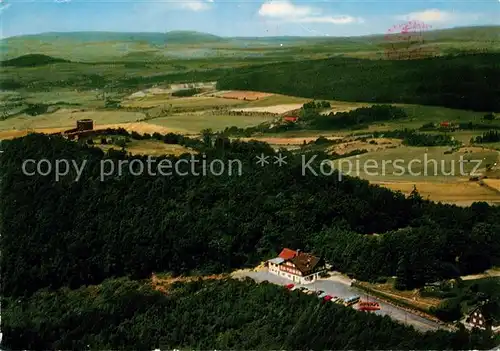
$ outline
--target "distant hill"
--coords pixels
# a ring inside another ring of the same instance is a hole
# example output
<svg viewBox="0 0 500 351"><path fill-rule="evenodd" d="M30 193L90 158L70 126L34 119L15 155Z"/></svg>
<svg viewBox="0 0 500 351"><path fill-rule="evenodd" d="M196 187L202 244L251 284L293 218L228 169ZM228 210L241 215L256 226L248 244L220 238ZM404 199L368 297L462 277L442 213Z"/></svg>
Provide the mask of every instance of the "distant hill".
<svg viewBox="0 0 500 351"><path fill-rule="evenodd" d="M41 54L27 54L29 55L24 55L11 59L3 61L0 61L0 66L9 67L7 66L16 67L32 67L39 66L56 63L68 63L72 61L70 61Z"/></svg>
<svg viewBox="0 0 500 351"><path fill-rule="evenodd" d="M87 42L105 42L109 41L130 42L140 41L155 44L164 44L165 42L176 43L202 43L231 41L282 42L291 42L316 41L322 42L329 41L375 41L383 39L386 33L370 35L343 37L320 36L316 37L312 36L279 36L257 37L222 37L207 33L192 31L179 30L164 33L156 32L106 32L100 31L78 32L53 32L28 35L16 36L3 39L0 42L24 39L28 40L32 39L48 42L59 40L75 41L83 43ZM461 27L446 29L424 31L424 35L431 40L442 40L446 39L459 40L495 40L500 41L500 26L476 26L472 27Z"/></svg>
<svg viewBox="0 0 500 351"><path fill-rule="evenodd" d="M193 31L172 31L165 33L149 32L145 33L123 32L58 32L10 37L0 40L0 56L9 59L35 52L49 56L58 57L80 62L89 62L112 61L118 58L145 61L161 58L165 59L194 58L213 58L225 53L229 57L248 57L257 52L241 53L245 50L266 49L273 50L278 47L285 46L275 57L286 61L295 60L298 53L302 53L301 60L317 53L332 55L340 53L371 52L382 51L386 41L385 33L366 36L340 37L285 36L265 37L222 37L211 34ZM477 26L428 31L423 33L425 42L438 46L443 53L453 53L476 50L500 51L500 26ZM298 52L286 51L292 48L298 48ZM228 51L232 49L237 50L233 55ZM258 55L267 55L263 51ZM198 46L198 48L188 47L186 46Z"/></svg>
<svg viewBox="0 0 500 351"><path fill-rule="evenodd" d="M216 42L223 41L226 39L211 34L192 31L173 31L165 33L155 32L144 32L140 33L128 32L103 32L98 31L94 32L54 32L19 36L7 38L6 40L26 40L35 39L42 42L65 41L70 41L82 43L97 42L146 42L155 45L170 43L182 44Z"/></svg>

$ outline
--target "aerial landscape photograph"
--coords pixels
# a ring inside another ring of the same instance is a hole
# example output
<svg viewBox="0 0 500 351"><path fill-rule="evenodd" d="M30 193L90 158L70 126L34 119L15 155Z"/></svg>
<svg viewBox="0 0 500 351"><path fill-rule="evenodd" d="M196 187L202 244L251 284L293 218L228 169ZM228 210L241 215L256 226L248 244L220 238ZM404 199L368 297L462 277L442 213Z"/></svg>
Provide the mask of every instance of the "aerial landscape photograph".
<svg viewBox="0 0 500 351"><path fill-rule="evenodd" d="M1 0L0 13L0 350L500 350L500 1L288 0Z"/></svg>

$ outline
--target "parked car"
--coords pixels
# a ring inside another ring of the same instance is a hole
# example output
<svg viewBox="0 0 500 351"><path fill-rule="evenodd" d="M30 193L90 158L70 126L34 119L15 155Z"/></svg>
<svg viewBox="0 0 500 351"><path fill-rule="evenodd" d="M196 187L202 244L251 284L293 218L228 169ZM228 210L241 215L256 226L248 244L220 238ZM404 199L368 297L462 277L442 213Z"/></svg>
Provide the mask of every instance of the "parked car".
<svg viewBox="0 0 500 351"><path fill-rule="evenodd" d="M305 292L309 290L305 287L301 287L298 289L302 292Z"/></svg>
<svg viewBox="0 0 500 351"><path fill-rule="evenodd" d="M309 290L305 293L308 295L312 295L315 294L315 291L313 290Z"/></svg>
<svg viewBox="0 0 500 351"><path fill-rule="evenodd" d="M327 296L330 296L326 293L324 292L318 295L319 298L323 298Z"/></svg>
<svg viewBox="0 0 500 351"><path fill-rule="evenodd" d="M287 284L286 283L285 288L289 290L293 288L295 285L293 284Z"/></svg>
<svg viewBox="0 0 500 351"><path fill-rule="evenodd" d="M323 294L325 292L322 290L317 290L315 293L319 296Z"/></svg>

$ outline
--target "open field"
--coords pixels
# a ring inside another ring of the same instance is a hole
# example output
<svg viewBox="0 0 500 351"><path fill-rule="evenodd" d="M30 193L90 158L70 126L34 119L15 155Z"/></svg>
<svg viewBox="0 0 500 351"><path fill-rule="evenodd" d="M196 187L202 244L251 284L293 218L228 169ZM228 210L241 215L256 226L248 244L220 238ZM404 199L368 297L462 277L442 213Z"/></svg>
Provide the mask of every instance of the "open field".
<svg viewBox="0 0 500 351"><path fill-rule="evenodd" d="M231 92L227 92L220 95L222 98L231 99L246 100L250 101L257 100L271 96L275 95L271 93L266 93L251 91L229 91Z"/></svg>
<svg viewBox="0 0 500 351"><path fill-rule="evenodd" d="M257 125L272 120L273 116L245 116L221 115L206 113L202 114L190 113L185 113L152 119L147 121L148 124L156 125L180 131L191 134L199 132L204 129L211 129L214 131L220 131L228 127L234 126L242 128Z"/></svg>
<svg viewBox="0 0 500 351"><path fill-rule="evenodd" d="M144 113L136 112L105 110L82 111L74 109L60 109L53 113L39 115L35 116L23 115L0 121L0 131L5 130L22 130L31 129L73 127L76 125L76 121L82 119L93 119L95 124L109 124L133 122L145 117Z"/></svg>
<svg viewBox="0 0 500 351"><path fill-rule="evenodd" d="M125 100L121 103L123 107L143 108L148 108L158 106L164 106L172 108L186 108L207 109L225 106L235 106L246 103L243 100L229 99L201 96L203 97L192 97L174 98L167 95L155 95L153 96L148 96L143 98L139 98L131 100Z"/></svg>
<svg viewBox="0 0 500 351"><path fill-rule="evenodd" d="M302 104L284 104L282 105L278 105L263 107L265 106L259 107L235 108L230 111L252 112L262 112L267 113L282 114L291 111L299 109L302 107Z"/></svg>
<svg viewBox="0 0 500 351"><path fill-rule="evenodd" d="M289 138L271 137L260 137L242 138L238 138L239 140L246 141L254 140L263 142L267 143L271 145L284 145L299 146L315 140L319 137L315 136L316 137L293 137ZM342 139L342 137L325 137L328 139L333 140Z"/></svg>
<svg viewBox="0 0 500 351"><path fill-rule="evenodd" d="M185 131L160 126L143 122L132 122L130 123L104 124L94 124L94 129L108 129L106 128L115 129L122 128L130 132L134 131L140 134L146 134L144 133L152 134L156 132L161 134L174 133L181 133ZM34 132L39 133L50 134L55 133L62 132L68 129L67 127L65 128L41 128L18 130L0 130L0 140L5 139L9 139L26 136L28 134Z"/></svg>
<svg viewBox="0 0 500 351"><path fill-rule="evenodd" d="M481 181L489 187L496 190L500 195L500 179L484 179Z"/></svg>
<svg viewBox="0 0 500 351"><path fill-rule="evenodd" d="M98 125L94 128L105 129L109 128L114 129L123 128L130 132L134 131L140 134L146 134L144 133L152 134L156 132L162 134L166 134L171 132L174 133L181 133L182 131L178 129L173 128L169 128L162 126L145 122L131 122L133 123L128 123L108 124Z"/></svg>
<svg viewBox="0 0 500 351"><path fill-rule="evenodd" d="M264 107L276 105L297 104L304 104L312 99L287 95L273 94L274 95L257 100L248 102L244 107Z"/></svg>
<svg viewBox="0 0 500 351"><path fill-rule="evenodd" d="M126 144L125 150L130 153L134 155L149 155L153 156L172 155L178 156L187 153L193 153L193 151L180 145L172 144L166 144L160 141L154 140L133 140ZM121 147L115 145L105 144L100 144L98 139L95 139L95 143L94 146L106 151L112 148L120 151Z"/></svg>
<svg viewBox="0 0 500 351"><path fill-rule="evenodd" d="M433 201L454 204L461 206L469 206L474 202L484 201L493 204L500 204L500 194L486 187L482 186L477 182L471 182L466 179L462 180L443 182L429 181L425 182L417 180L413 181L400 181L374 181L371 183L388 188L394 191L399 191L406 195L410 194L415 186L420 195L424 198Z"/></svg>
<svg viewBox="0 0 500 351"><path fill-rule="evenodd" d="M486 165L495 163L498 158L498 151L478 148L464 148L454 153L444 154L451 149L447 147L410 147L402 146L395 148L390 148L380 151L371 152L339 160L333 162L336 167L344 165L343 171L350 171L349 174L369 180L378 181L388 180L401 181L427 181L431 179L441 181L448 181L470 175L476 164L480 164L475 173L484 171Z"/></svg>

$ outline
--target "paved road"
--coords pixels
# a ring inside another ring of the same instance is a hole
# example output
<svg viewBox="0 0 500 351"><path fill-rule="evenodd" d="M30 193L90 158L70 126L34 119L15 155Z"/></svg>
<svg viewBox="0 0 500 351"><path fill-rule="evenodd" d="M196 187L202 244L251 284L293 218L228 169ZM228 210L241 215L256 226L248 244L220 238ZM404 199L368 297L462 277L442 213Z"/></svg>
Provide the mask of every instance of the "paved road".
<svg viewBox="0 0 500 351"><path fill-rule="evenodd" d="M413 314L399 308L386 303L374 297L370 297L370 301L378 301L382 309L373 313L380 315L387 315L397 321L411 325L416 329L420 331L428 331L432 330L443 329L443 325ZM365 292L338 281L322 279L311 284L305 285L296 284L296 286L304 286L310 289L322 290L330 295L345 298L350 296L357 295L362 297L367 296ZM266 280L272 283L283 285L292 283L290 280L277 276L266 271L258 272L239 272L233 275L236 278L246 276L251 278L258 282Z"/></svg>

